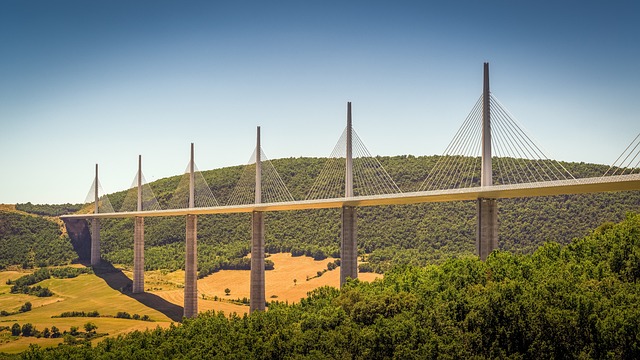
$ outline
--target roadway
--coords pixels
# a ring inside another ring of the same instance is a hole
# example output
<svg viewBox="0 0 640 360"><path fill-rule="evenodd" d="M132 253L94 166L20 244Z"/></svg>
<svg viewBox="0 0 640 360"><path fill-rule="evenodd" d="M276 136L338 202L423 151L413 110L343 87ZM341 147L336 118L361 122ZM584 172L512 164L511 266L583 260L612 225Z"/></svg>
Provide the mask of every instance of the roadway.
<svg viewBox="0 0 640 360"><path fill-rule="evenodd" d="M640 174L625 175L553 181L507 185L500 185L431 191L426 191L355 197L254 204L193 208L159 210L89 214L63 215L61 219L121 218L177 216L215 214L261 212L338 208L345 206L361 207L387 205L403 205L435 202L468 201L484 198L498 199L511 198L520 198L546 196L640 190Z"/></svg>

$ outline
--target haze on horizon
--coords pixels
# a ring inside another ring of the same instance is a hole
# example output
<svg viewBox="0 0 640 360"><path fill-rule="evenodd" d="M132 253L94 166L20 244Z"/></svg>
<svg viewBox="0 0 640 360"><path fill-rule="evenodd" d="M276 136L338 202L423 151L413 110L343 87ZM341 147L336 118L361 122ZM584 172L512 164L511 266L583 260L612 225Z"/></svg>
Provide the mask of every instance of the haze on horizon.
<svg viewBox="0 0 640 360"><path fill-rule="evenodd" d="M440 155L482 92L482 62L491 62L491 91L556 160L611 164L640 131L640 48L638 44L640 4L633 1L562 1L515 2L506 0L433 2L333 1L314 2L200 1L30 1L8 0L0 3L0 158L0 203L76 203L83 202L93 179L94 164L100 164L101 182L107 193L128 189L135 175L138 153L143 155L143 171L148 181L183 173L188 160L190 143L195 142L197 166L204 170L247 163L254 147L255 126L261 125L263 148L270 159L306 156L327 157L344 129L346 102L353 101L354 126L373 155Z"/></svg>

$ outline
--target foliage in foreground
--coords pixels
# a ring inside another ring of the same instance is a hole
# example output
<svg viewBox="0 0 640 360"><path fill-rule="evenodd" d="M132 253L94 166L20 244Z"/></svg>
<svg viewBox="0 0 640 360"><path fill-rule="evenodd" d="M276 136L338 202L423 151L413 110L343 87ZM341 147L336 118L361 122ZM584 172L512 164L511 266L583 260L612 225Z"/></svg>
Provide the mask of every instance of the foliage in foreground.
<svg viewBox="0 0 640 360"><path fill-rule="evenodd" d="M295 305L272 303L267 312L244 316L208 313L171 328L132 333L103 341L94 348L65 346L47 350L34 346L22 355L24 359L73 358L100 359L127 358L243 358L266 359L303 358L363 359L412 358L491 358L502 357L532 359L545 358L640 358L640 214L628 216L621 224L605 224L588 236L564 246L549 242L529 256L500 251L494 252L484 263L473 257L446 260L443 264L420 268L407 266L394 269L381 280L370 283L351 282L342 290L325 287L312 292L308 298Z"/></svg>

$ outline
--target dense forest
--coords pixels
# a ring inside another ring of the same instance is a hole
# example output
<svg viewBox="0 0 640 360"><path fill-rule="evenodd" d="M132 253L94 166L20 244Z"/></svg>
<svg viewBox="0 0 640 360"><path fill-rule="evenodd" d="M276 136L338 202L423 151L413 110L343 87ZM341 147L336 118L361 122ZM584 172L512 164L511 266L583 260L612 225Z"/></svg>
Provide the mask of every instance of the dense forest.
<svg viewBox="0 0 640 360"><path fill-rule="evenodd" d="M384 278L371 283L350 282L341 290L325 287L316 290L298 304L271 303L267 312L241 316L235 314L205 313L170 328L135 332L102 341L92 348L63 345L57 348L45 349L33 346L21 356L25 359L71 358L96 359L131 358L231 358L276 359L308 358L355 359L507 358L526 359L553 358L636 359L640 357L640 222L640 214L630 214L619 224L604 224L584 238L572 240L567 246L548 242L529 255L497 250L484 263L476 257L449 258L440 265L395 267Z"/></svg>
<svg viewBox="0 0 640 360"><path fill-rule="evenodd" d="M42 267L52 265L63 265L68 264L77 259L78 255L74 250L68 237L62 234L58 224L43 218L14 212L0 211L0 270L10 265L20 265L24 268Z"/></svg>
<svg viewBox="0 0 640 360"><path fill-rule="evenodd" d="M360 270L384 272L396 264L422 265L442 262L452 256L461 256L474 254L476 202L454 202L414 205L358 208L358 251L366 257L367 263L362 264ZM519 253L531 253L546 241L564 243L587 234L589 230L607 221L620 221L628 211L640 211L640 191L578 195L499 200L499 244L501 249ZM266 228L265 239L267 252L303 253L319 259L328 256L339 257L340 211L335 209L265 213ZM250 252L250 214L223 214L198 216L198 245L199 275L203 276L224 268L241 268L248 265L240 259ZM185 218L149 218L145 220L145 269L181 269L184 264ZM129 219L101 219L102 257L110 262L131 266L133 259L133 221ZM327 160L323 158L290 158L271 161L295 199L304 199ZM403 191L414 191L419 188L426 175L438 160L438 156L395 156L377 158ZM240 166L201 172L220 204L225 204L245 168ZM181 176L174 176L149 183L162 208L167 208L181 180ZM62 258L55 252L43 251L33 255L31 263L55 263L71 261L69 240L52 231L47 242L65 242L59 248L66 249ZM607 166L581 163L562 163L576 178L600 176L607 170ZM24 211L40 214L59 214L76 209L79 205L35 205L27 203L19 206ZM0 253L0 264L23 264L30 250L38 248L24 243L8 254ZM122 191L108 195L115 210L122 208L128 191ZM16 236L14 228L8 229L0 222L0 241L8 241Z"/></svg>

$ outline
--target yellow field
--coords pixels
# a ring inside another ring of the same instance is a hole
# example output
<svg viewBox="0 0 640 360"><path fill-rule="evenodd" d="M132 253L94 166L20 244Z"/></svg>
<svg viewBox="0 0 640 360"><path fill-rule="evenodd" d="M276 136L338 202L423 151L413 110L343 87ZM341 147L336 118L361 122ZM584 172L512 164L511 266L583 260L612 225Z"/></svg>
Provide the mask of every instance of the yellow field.
<svg viewBox="0 0 640 360"><path fill-rule="evenodd" d="M82 331L85 323L90 321L98 325L98 333L107 333L111 336L158 326L166 327L174 320L180 319L183 310L184 292L184 271L170 272L152 271L145 273L145 294L126 295L117 290L126 284L127 278L133 275L126 271L101 276L84 274L72 279L50 279L38 284L47 287L57 295L46 298L20 294L10 294L6 280L23 276L27 272L5 271L0 273L0 310L15 312L28 300L32 303L32 311L0 318L0 326L10 326L16 322L21 325L30 322L39 330L55 326L64 331L75 325ZM274 254L269 258L275 263L275 269L266 272L266 293L267 301L273 300L295 302L306 296L307 292L323 285L339 287L339 268L325 272L320 278L313 278L334 259L330 258L318 262L308 257L293 257L289 254ZM215 296L227 300L249 298L249 271L230 271L224 270L198 281L198 307L200 312L211 310L242 313L248 313L249 306L235 304L228 301L214 301ZM96 310L102 315L114 315L122 310L131 314L148 315L154 322L98 317L50 318L66 311L88 311ZM0 343L0 352L13 353L23 351L33 342L41 346L54 346L63 339L41 339L20 337L16 340ZM370 281L382 275L364 273L359 275L360 280ZM224 295L226 287L232 291L229 296Z"/></svg>

